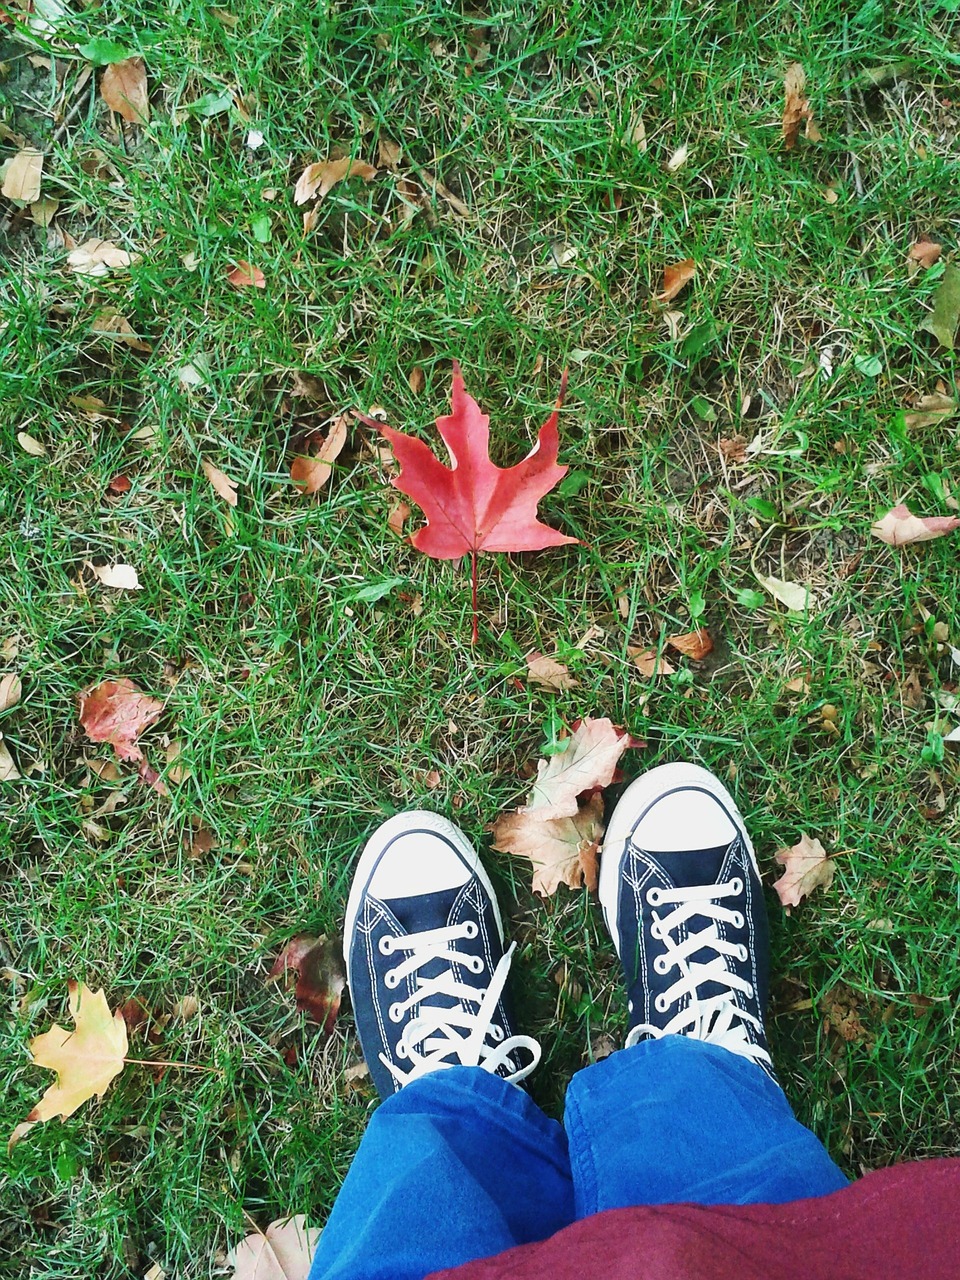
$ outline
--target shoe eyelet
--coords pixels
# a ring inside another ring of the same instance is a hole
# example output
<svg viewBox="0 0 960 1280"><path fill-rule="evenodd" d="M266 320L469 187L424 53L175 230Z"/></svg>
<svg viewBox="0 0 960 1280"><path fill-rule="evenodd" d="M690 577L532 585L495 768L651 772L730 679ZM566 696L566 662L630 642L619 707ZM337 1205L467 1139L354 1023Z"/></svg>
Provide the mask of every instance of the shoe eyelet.
<svg viewBox="0 0 960 1280"><path fill-rule="evenodd" d="M739 957L742 962L746 962L749 958L749 953L748 949L746 945L741 944L740 949L740 955Z"/></svg>
<svg viewBox="0 0 960 1280"><path fill-rule="evenodd" d="M384 975L384 984L387 989L394 990L398 986L399 980L394 970L388 970Z"/></svg>
<svg viewBox="0 0 960 1280"><path fill-rule="evenodd" d="M736 877L731 881L730 888L732 894L738 894L742 893L744 888L742 880L738 877Z"/></svg>
<svg viewBox="0 0 960 1280"><path fill-rule="evenodd" d="M504 1039L504 1030L499 1025L493 1024L490 1027L490 1034L495 1041L499 1043Z"/></svg>
<svg viewBox="0 0 960 1280"><path fill-rule="evenodd" d="M649 906L656 906L660 905L661 897L661 889L654 887L648 890L646 894L646 899Z"/></svg>
<svg viewBox="0 0 960 1280"><path fill-rule="evenodd" d="M734 928L739 929L743 929L745 922L744 917L741 912L734 913L734 918L732 922Z"/></svg>
<svg viewBox="0 0 960 1280"><path fill-rule="evenodd" d="M654 960L653 966L656 973L660 975L665 975L668 971L668 965L665 957L661 956L657 956Z"/></svg>
<svg viewBox="0 0 960 1280"><path fill-rule="evenodd" d="M747 990L745 994L749 999L753 999L755 996L755 990L752 984L749 984Z"/></svg>
<svg viewBox="0 0 960 1280"><path fill-rule="evenodd" d="M396 1024L402 1021L403 1017L403 1013L401 1005L398 1002L390 1005L388 1012L388 1014L390 1021Z"/></svg>
<svg viewBox="0 0 960 1280"><path fill-rule="evenodd" d="M397 1043L394 1051L395 1057L400 1060L405 1060L408 1056L408 1052L405 1044L404 1044L402 1040Z"/></svg>
<svg viewBox="0 0 960 1280"><path fill-rule="evenodd" d="M656 996L654 1003L656 1011L662 1014L667 1012L669 1006L665 996L661 994Z"/></svg>
<svg viewBox="0 0 960 1280"><path fill-rule="evenodd" d="M628 1012L632 1014L634 1009L634 1005L632 1000L628 1000Z"/></svg>
<svg viewBox="0 0 960 1280"><path fill-rule="evenodd" d="M650 932L651 936L654 940L661 941L664 939L658 921L654 921L650 928Z"/></svg>
<svg viewBox="0 0 960 1280"><path fill-rule="evenodd" d="M482 973L484 969L484 961L478 957L470 957L467 962L467 966L471 973L478 975Z"/></svg>
<svg viewBox="0 0 960 1280"><path fill-rule="evenodd" d="M392 939L387 934L381 937L378 945L378 949L381 955L387 956L393 953Z"/></svg>
<svg viewBox="0 0 960 1280"><path fill-rule="evenodd" d="M464 937L467 939L475 939L478 935L479 931L477 923L471 920L464 923Z"/></svg>

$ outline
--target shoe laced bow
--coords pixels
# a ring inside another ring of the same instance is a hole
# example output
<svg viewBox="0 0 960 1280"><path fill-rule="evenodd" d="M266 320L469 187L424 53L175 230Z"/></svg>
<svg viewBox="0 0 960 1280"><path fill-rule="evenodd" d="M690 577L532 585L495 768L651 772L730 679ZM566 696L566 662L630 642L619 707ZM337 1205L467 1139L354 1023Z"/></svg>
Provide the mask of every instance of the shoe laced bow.
<svg viewBox="0 0 960 1280"><path fill-rule="evenodd" d="M743 914L721 904L721 899L743 893L743 882L737 877L725 883L668 889L653 887L645 893L648 906L669 908L663 915L652 912L651 936L662 943L665 950L654 959L654 971L663 976L675 968L679 976L667 990L654 998L656 1012L666 1014L671 1006L688 996L688 1001L662 1028L648 1023L637 1024L629 1033L625 1044L632 1045L645 1036L657 1038L672 1034L684 1034L716 1044L760 1064L771 1065L770 1053L750 1038L750 1027L762 1033L761 1019L736 1003L734 993L738 991L752 999L755 994L753 985L728 967L727 957L744 962L750 957L746 946L722 938L717 927L720 923L743 928ZM671 936L698 916L707 919L707 926L697 931L688 928L682 942ZM718 984L723 990L708 997L699 992L706 983ZM713 953L708 960L691 958L702 950Z"/></svg>
<svg viewBox="0 0 960 1280"><path fill-rule="evenodd" d="M453 967L456 963L479 975L486 965L480 957L455 950L458 940L476 938L479 926L472 920L463 923L396 937L383 936L378 946L382 955L404 953L404 958L383 976L386 987L393 989L415 974L417 986L407 999L390 1004L388 1015L393 1023L401 1023L414 1008L418 1010L403 1029L394 1056L411 1064L406 1072L383 1052L378 1056L401 1086L433 1071L457 1065L476 1066L516 1083L530 1074L541 1058L539 1042L523 1034L505 1038L505 1029L492 1021L505 984L515 947L512 943L497 965L485 991L458 981ZM532 1060L521 1068L511 1056L518 1049L528 1050ZM443 968L429 978L418 972L429 963L442 960Z"/></svg>

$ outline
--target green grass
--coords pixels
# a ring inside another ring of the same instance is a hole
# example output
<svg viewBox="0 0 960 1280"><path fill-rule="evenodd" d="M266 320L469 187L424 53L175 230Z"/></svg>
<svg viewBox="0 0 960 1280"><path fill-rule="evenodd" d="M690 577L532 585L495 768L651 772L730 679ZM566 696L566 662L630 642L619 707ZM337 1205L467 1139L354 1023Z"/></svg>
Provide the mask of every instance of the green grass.
<svg viewBox="0 0 960 1280"><path fill-rule="evenodd" d="M96 99L54 140L52 71L28 65L26 44L3 42L2 121L46 150L46 187L70 236L107 236L142 255L132 272L87 283L65 270L64 252L2 202L0 643L15 637L24 698L0 723L26 781L2 785L3 1133L24 1116L50 1078L28 1063L27 1040L65 1015L67 978L105 986L112 1005L134 995L159 1013L192 994L201 1012L135 1054L216 1067L217 1075L128 1067L103 1101L34 1131L0 1163L0 1274L140 1276L155 1259L177 1276L206 1276L250 1224L301 1211L321 1223L359 1139L373 1096L341 1078L359 1053L348 1011L327 1044L263 978L280 943L295 932L337 930L356 852L381 817L411 805L437 806L475 837L523 791L520 773L560 717L608 714L649 740L629 770L687 755L730 778L772 883L774 851L806 830L843 854L832 889L785 918L772 895L775 1057L792 1103L851 1174L905 1157L958 1152L957 756L943 751L934 695L960 678L938 636L959 645L955 539L896 552L868 538L870 520L900 499L941 515L957 479L957 424L904 432L896 415L912 394L956 387L956 361L919 330L938 271L909 276L905 252L923 234L956 249L959 22L949 2L755 8L728 3L493 6L470 18L438 3L234 6L235 30L194 0L174 5L109 3L68 20L54 58L68 112L81 66L69 43L107 34L147 57L153 121L120 137ZM287 479L291 441L344 407L382 405L393 423L427 433L446 403L452 355L493 421L498 459L519 458L571 366L560 457L584 478L578 492L546 499L543 514L586 545L482 562L480 642L471 648L468 574L422 558L385 529L393 496L359 426L320 499L298 498ZM513 974L525 1025L545 1046L533 1093L554 1115L592 1037L626 1022L612 949L585 894L534 901L527 868L487 857L521 947ZM122 674L167 701L166 715L143 739L155 764L173 739L192 773L164 801L130 778L100 840L83 823L110 793L87 769L74 695L89 682ZM463 219L441 199L406 223L392 174L336 187L306 241L291 190L302 166L337 149L376 163L380 136L404 145L403 173L432 172L471 207ZM650 685L633 668L626 649L685 629L699 606L718 647L708 660ZM779 137L783 70L800 59L824 141L784 154ZM808 618L739 602L759 571L807 583L817 596ZM666 263L695 257L678 340L649 305ZM581 684L557 699L516 681L530 646L566 660ZM90 321L109 302L153 345L150 356L93 341ZM845 1045L823 1026L837 984L854 993L866 1036ZM238 110L202 119L188 109L202 94L234 89L266 143L250 151ZM135 563L145 590L123 595L97 585L88 561ZM232 519L199 469L205 457L242 483ZM239 258L263 268L267 289L232 290L223 277ZM183 838L197 815L218 836L217 848L193 860ZM716 441L740 434L760 450L728 468ZM211 371L205 389L182 387L176 370L203 355ZM290 396L297 370L325 384L322 405ZM905 62L900 81L864 89L863 69ZM358 588L397 577L406 584L372 605L355 600ZM480 25L491 53L469 76L467 38ZM917 670L926 705L903 706L898 688ZM647 128L646 152L620 141L638 110ZM105 498L106 481L122 470L134 481L129 494ZM46 443L45 459L19 450L18 429ZM105 401L100 420L71 403L77 395ZM857 372L856 357L881 358L879 378ZM675 174L665 161L684 142L691 156ZM822 705L837 707L836 735L822 729ZM784 684L805 672L810 692L791 695ZM406 380L417 364L427 376L419 397ZM95 147L114 169L96 176ZM917 1017L914 995L937 1002ZM269 243L252 232L269 215Z"/></svg>

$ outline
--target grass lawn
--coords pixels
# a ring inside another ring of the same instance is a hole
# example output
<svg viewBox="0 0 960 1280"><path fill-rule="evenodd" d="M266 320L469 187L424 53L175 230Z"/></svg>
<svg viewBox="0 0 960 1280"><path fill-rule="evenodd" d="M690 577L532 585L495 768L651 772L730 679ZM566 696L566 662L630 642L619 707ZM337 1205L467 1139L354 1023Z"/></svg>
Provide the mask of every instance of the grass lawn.
<svg viewBox="0 0 960 1280"><path fill-rule="evenodd" d="M193 996L197 1015L168 1020L156 1044L134 1032L130 1054L216 1068L212 1073L129 1066L104 1097L0 1154L0 1274L46 1278L223 1275L224 1252L251 1228L297 1211L322 1224L375 1101L369 1082L343 1079L360 1057L348 1005L328 1041L263 976L288 936L338 930L355 855L377 822L406 806L437 807L475 838L524 792L521 770L565 720L606 714L648 740L626 771L686 755L730 779L772 883L775 851L808 831L840 856L833 885L787 917L772 894L775 1059L791 1102L851 1175L906 1157L960 1153L957 759L935 696L960 681L955 537L895 551L869 537L871 520L902 499L920 514L950 514L959 477L956 420L907 430L900 411L922 393L957 395L955 358L921 330L940 271L956 247L959 24L955 0L742 6L731 2L488 5L469 12L437 0L229 6L106 2L61 16L56 37L32 47L0 25L0 121L45 152L44 193L60 200L52 235L2 200L0 670L19 673L24 695L0 726L24 780L0 785L2 1134L24 1117L52 1077L28 1062L28 1039L66 1016L66 979L104 986L112 1007L134 996L159 1017ZM392 424L434 437L432 417L446 410L452 356L492 420L497 460L520 458L570 366L560 451L572 474L541 506L545 518L586 545L481 560L479 643L471 647L469 570L424 558L386 528L394 499L368 429L355 425L326 490L300 497L288 479L296 444L344 408L382 406ZM528 864L487 857L520 947L512 976L525 1025L545 1046L533 1096L558 1115L565 1081L601 1034L622 1035L626 1017L612 948L584 891L533 898ZM128 677L167 705L142 745L161 769L168 741L182 748L165 800L124 769L121 799L85 762L111 755L84 740L75 694L105 677ZM125 127L79 79L88 64L75 49L96 34L146 58L152 121ZM334 187L307 237L291 190L305 164L339 154L378 164L383 140L403 147L399 167ZM651 682L627 653L697 625L710 629L715 652ZM132 269L91 280L68 271L63 236L106 238L141 256ZM800 60L823 141L782 149L783 75ZM533 646L568 663L580 686L557 696L527 686L523 656ZM807 614L791 614L758 587L757 573L803 583L813 594ZM697 276L667 309L650 305L666 265L692 256ZM96 337L91 322L108 305L125 316L149 352ZM121 561L138 568L142 592L107 589L86 566ZM942 263L911 274L907 250L922 237L944 243ZM212 492L201 459L240 482L235 511ZM263 270L266 288L233 288L225 274L241 259ZM204 853L191 848L198 820L216 839ZM44 443L45 457L22 451L19 430ZM315 398L294 395L297 374L310 374ZM117 497L106 486L119 472L133 483Z"/></svg>

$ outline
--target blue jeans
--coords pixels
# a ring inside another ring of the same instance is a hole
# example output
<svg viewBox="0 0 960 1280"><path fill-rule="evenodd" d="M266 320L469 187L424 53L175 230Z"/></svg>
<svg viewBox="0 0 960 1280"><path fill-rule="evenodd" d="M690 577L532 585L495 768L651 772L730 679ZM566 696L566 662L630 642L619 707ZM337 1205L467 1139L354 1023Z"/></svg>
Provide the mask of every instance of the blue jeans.
<svg viewBox="0 0 960 1280"><path fill-rule="evenodd" d="M425 1076L384 1101L373 1115L320 1239L309 1280L422 1280L428 1273L548 1237L574 1221L606 1209L635 1205L689 1202L704 1204L777 1203L827 1194L848 1183L816 1137L796 1120L783 1093L757 1065L722 1048L683 1036L641 1042L577 1073L569 1085L563 1126L547 1117L523 1090L475 1067L456 1067Z"/></svg>

